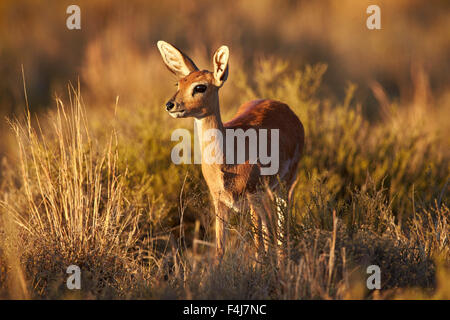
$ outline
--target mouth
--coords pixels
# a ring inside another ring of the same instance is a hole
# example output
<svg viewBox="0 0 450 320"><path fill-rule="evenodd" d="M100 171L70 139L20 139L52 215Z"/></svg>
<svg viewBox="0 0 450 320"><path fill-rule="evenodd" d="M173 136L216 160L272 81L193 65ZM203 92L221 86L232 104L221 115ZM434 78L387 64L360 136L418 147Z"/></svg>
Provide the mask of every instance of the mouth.
<svg viewBox="0 0 450 320"><path fill-rule="evenodd" d="M175 111L169 111L170 116L172 116L174 118L179 118L184 117L184 116L186 112L186 110L179 110Z"/></svg>

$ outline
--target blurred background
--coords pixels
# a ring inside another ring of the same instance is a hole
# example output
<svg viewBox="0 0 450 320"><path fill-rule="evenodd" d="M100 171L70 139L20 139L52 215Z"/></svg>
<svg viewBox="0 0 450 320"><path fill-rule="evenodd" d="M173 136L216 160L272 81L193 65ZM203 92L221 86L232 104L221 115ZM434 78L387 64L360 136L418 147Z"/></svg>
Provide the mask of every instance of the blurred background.
<svg viewBox="0 0 450 320"><path fill-rule="evenodd" d="M373 1L292 1L276 2L271 0L245 1L187 1L170 0L163 3L154 1L77 1L81 11L81 30L69 30L66 26L68 1L21 1L5 0L0 3L0 117L0 154L13 162L18 150L6 118L22 117L26 108L22 74L23 67L28 100L32 113L40 114L55 109L55 96L68 101L67 86L71 82L76 88L79 82L90 121L99 136L107 118L119 111L118 128L127 162L138 168L136 176L150 174L155 194L162 194L175 169L168 170L166 150L157 147L169 142L169 129L178 126L192 128L191 120L175 121L166 116L163 105L174 92L175 77L166 70L156 47L156 41L162 39L173 44L190 56L201 69L211 69L213 52L222 44L228 45L231 51L229 79L221 91L221 103L224 120L229 119L241 103L254 98L276 98L287 102L296 110L305 125L311 148L308 153L319 168L317 157L325 158L322 169L330 171L338 155L312 154L319 142L327 133L337 139L333 127L339 125L339 111L331 111L342 101L348 104L347 93L351 86L351 110L357 108L371 125L379 124L396 136L408 154L427 151L413 151L404 133L406 129L421 137L431 130L434 137L439 130L439 140L429 144L447 156L450 143L449 117L450 113L450 2L445 0L423 1L416 0L376 1L381 10L381 30L368 30L366 9ZM351 173L361 167L354 175L362 179L366 165L343 161L344 171L339 174L355 183ZM410 157L396 152L414 174L421 171ZM310 113L314 102L332 107L322 121L318 117L326 108ZM342 127L351 132L351 115L347 114ZM295 74L305 68L299 84ZM322 127L314 133L312 122ZM423 161L424 173L431 162ZM389 174L383 168L378 178ZM410 178L410 184L417 184L417 179ZM381 152L373 159L383 159ZM360 150L367 156L369 151ZM389 137L382 140L388 144ZM168 193L178 192L176 188Z"/></svg>
<svg viewBox="0 0 450 320"><path fill-rule="evenodd" d="M21 64L24 68L31 110L36 111L51 107L54 95L64 91L67 83L80 81L85 98L95 99L98 104L113 103L117 97L139 104L154 98L159 81L167 81L167 74L161 74L161 63L155 44L160 38L174 44L195 58L199 68L211 68L210 56L219 45L226 44L231 48L231 70L243 68L250 73L258 58L276 56L290 62L293 68L320 62L329 65L319 93L330 98L344 98L346 84L351 81L357 85L356 97L371 120L378 118L380 105L396 101L403 105L420 98L440 109L449 109L450 39L450 2L445 0L422 1L418 0L376 1L381 9L381 30L368 30L366 26L366 8L374 1L275 1L271 0L223 1L126 1L75 1L81 7L81 30L67 30L66 25L66 9L74 1L24 1L2 0L0 7L0 118L23 111L24 105ZM0 149L4 153L8 142L2 139ZM437 117L442 126L447 125L446 117ZM232 70L229 83L233 81ZM6 122L1 121L2 130Z"/></svg>
<svg viewBox="0 0 450 320"><path fill-rule="evenodd" d="M292 1L258 0L226 1L138 0L132 1L0 0L0 203L25 217L32 212L45 216L41 202L33 200L85 198L86 189L71 192L71 187L82 181L89 185L92 177L81 169L74 175L64 167L78 164L89 169L93 162L100 168L97 173L109 188L109 176L120 177L119 193L125 197L119 201L104 190L93 199L137 221L139 243L121 247L114 234L106 236L124 258L123 283L129 284L129 270L138 268L130 263L129 252L150 252L142 259L150 261L164 251L156 279L165 279L166 249L177 250L187 244L200 258L193 239L214 240L213 216L209 204L209 194L198 166L176 166L170 160L172 130L178 127L192 129L192 119L173 119L166 114L163 104L174 94L176 78L164 66L156 46L157 40L164 40L176 46L192 58L200 69L211 69L213 52L224 43L230 48L230 75L220 94L223 120L229 120L240 104L251 99L272 98L286 102L302 120L306 134L305 151L299 167L300 182L296 189L293 215L302 229L300 243L308 239L303 230L333 231L333 211L344 222L354 244L345 245L356 258L360 255L359 246L374 261L382 262L392 276L388 286L431 287L435 276L428 260L439 255L450 261L448 242L441 234L448 234L450 161L450 0L390 0ZM7 239L3 242L15 247L34 289L40 297L47 294L36 289L50 269L61 270L54 257L61 257L63 267L74 257L63 249L72 245L71 238L61 239L48 231L32 234L26 242ZM78 253L77 262L93 261L113 265L94 251L105 246L102 238L91 237L84 246L88 258ZM24 118L27 99L35 126L38 117L41 129L35 134L26 124L16 137L7 119ZM84 122L71 122L77 108L67 107L81 104L86 110L90 139L78 141L78 132L84 132ZM81 30L68 30L66 8L74 3L81 8ZM366 7L374 4L381 8L381 30L368 30ZM48 164L54 174L41 173L53 193L44 191L34 175L40 175L39 164ZM61 138L61 108L63 104L73 113L63 121L73 130ZM67 210L83 217L92 209L89 201L82 208L74 200ZM210 293L191 296L188 289L185 297L218 297L214 282ZM79 152L61 151L58 147L64 139ZM229 276L218 277L213 271L210 278L222 285ZM113 166L104 164L104 154L117 160ZM283 297L317 297L313 289L311 294L288 295ZM323 279L306 279L314 289ZM238 293L240 300L247 295L230 286L230 294ZM242 274L241 269L232 265L229 274ZM103 275L103 268L92 267L93 274ZM270 277L263 273L258 284L265 284ZM311 264L325 259L314 253ZM58 221L62 213L55 209L52 216ZM248 287L248 294L253 297L254 287ZM25 157L18 157L21 144ZM4 245L0 236L0 258ZM305 241L304 248L316 247ZM331 274L320 269L316 274ZM290 277L282 283L294 283ZM34 196L27 198L29 188ZM116 270L111 277L118 278Z"/></svg>

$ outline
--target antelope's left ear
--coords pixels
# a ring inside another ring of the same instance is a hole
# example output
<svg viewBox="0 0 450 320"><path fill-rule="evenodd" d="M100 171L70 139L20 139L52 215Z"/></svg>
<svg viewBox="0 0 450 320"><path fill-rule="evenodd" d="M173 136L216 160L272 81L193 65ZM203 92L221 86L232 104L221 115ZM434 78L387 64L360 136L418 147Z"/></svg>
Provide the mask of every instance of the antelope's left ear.
<svg viewBox="0 0 450 320"><path fill-rule="evenodd" d="M220 88L227 79L228 75L228 69L229 51L228 47L224 45L219 48L215 53L213 58L214 70L214 78L217 86Z"/></svg>
<svg viewBox="0 0 450 320"><path fill-rule="evenodd" d="M168 69L172 72L179 78L185 77L192 72L198 70L197 66L194 63L188 56L178 49L170 44L161 40L156 43L160 52L164 62Z"/></svg>

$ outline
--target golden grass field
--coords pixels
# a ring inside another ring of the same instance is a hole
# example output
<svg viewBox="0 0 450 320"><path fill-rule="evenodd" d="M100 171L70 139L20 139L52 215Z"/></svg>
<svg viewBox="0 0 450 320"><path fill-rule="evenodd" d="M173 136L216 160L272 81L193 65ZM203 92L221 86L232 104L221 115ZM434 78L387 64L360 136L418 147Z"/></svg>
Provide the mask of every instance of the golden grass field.
<svg viewBox="0 0 450 320"><path fill-rule="evenodd" d="M224 1L76 1L81 9L81 30L66 29L68 1L5 1L0 2L0 251L0 298L12 299L450 299L450 212L449 208L450 148L450 5L449 1L380 0L382 30L366 29L366 7L374 1L276 1L272 0ZM247 211L236 214L229 226L232 235L222 264L214 265L214 240L213 207L199 165L176 165L171 162L171 132L176 128L193 129L192 119L171 119L163 106L175 91L175 78L166 70L155 44L160 38L174 44L193 58L199 67L211 70L213 53L222 43L230 47L230 76L220 95L223 120L229 120L244 101L261 98L277 99L288 104L304 123L306 140L293 206L283 212L291 221L282 262L278 264L255 262ZM82 269L82 290L67 290L67 268L74 263ZM381 290L368 291L366 267L377 264L381 270Z"/></svg>

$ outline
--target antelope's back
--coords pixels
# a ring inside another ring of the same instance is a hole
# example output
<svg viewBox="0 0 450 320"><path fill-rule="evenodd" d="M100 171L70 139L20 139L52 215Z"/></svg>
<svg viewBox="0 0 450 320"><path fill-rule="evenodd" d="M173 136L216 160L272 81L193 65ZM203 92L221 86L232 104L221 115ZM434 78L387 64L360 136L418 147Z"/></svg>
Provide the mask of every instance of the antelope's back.
<svg viewBox="0 0 450 320"><path fill-rule="evenodd" d="M224 124L225 128L230 129L236 129L240 128L246 130L251 128L258 129L279 129L279 175L289 186L295 180L297 167L303 151L304 143L304 129L302 123L293 111L285 104L281 102L273 100L266 99L264 100L256 100L247 102L241 105L237 113L234 118ZM267 146L270 146L270 135L269 133Z"/></svg>

